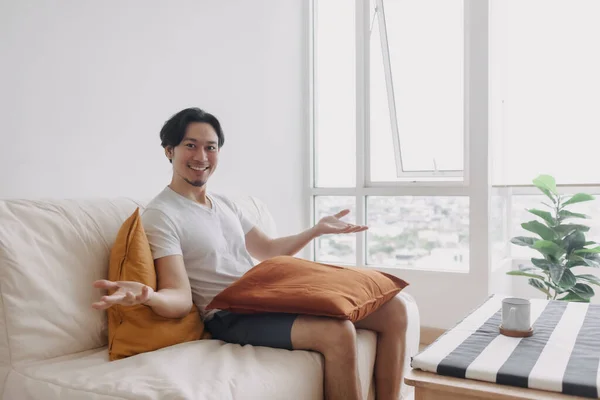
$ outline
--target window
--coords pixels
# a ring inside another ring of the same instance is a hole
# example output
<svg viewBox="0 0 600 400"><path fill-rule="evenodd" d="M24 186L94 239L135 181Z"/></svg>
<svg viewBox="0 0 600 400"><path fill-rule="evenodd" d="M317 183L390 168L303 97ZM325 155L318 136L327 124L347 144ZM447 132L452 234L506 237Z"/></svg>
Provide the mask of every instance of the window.
<svg viewBox="0 0 600 400"><path fill-rule="evenodd" d="M369 39L370 58L369 63L370 135L370 180L376 182L407 180L461 180L464 168L464 69L463 64L464 52L463 5L461 0L433 0L405 1L371 0Z"/></svg>
<svg viewBox="0 0 600 400"><path fill-rule="evenodd" d="M312 5L312 148L313 170L311 196L314 223L347 207L352 211L345 219L351 222L370 225L368 231L350 235L327 235L316 240L313 250L315 261L346 264L421 270L441 270L465 273L469 271L470 223L471 213L469 191L465 186L467 162L467 137L465 117L465 8L462 0L361 1L341 0L313 0Z"/></svg>
<svg viewBox="0 0 600 400"><path fill-rule="evenodd" d="M369 196L367 200L367 223L370 228L367 233L367 264L393 266L400 266L412 268L433 270L437 269L463 271L468 270L469 260L469 199L465 197L417 196Z"/></svg>
<svg viewBox="0 0 600 400"><path fill-rule="evenodd" d="M530 249L510 244L511 236L528 235L519 224L537 218L524 209L538 206L542 197L531 181L542 173L555 176L560 192L600 194L600 168L595 168L597 137L600 133L600 53L597 49L600 41L600 1L591 0L310 0L312 20L311 119L311 167L314 173L309 192L313 222L346 206L353 210L346 220L370 227L361 233L318 238L313 249L314 260L371 267L404 278L412 284L407 288L423 306L422 325L447 327L494 292L526 296L526 281L515 281L504 272L533 256ZM600 199L580 204L579 211L593 216L580 222L591 226L587 239L600 242Z"/></svg>
<svg viewBox="0 0 600 400"><path fill-rule="evenodd" d="M472 261L482 245L489 254L478 253L480 262L525 256L527 249L509 245L510 238L522 233L521 222L536 218L523 209L541 198L530 182L541 173L553 175L564 194L580 188L587 193L600 193L600 169L595 167L596 137L600 132L600 54L597 50L600 36L600 3L596 0L492 0L488 3L475 0L312 0L313 40L312 101L314 179L310 194L315 206L314 222L326 211L348 203L356 211L347 217L372 228L349 239L340 237L318 240L315 259L380 266L435 270L432 254L446 254L454 261L455 248L463 252L462 260ZM589 208L592 240L600 227L599 200L581 205ZM469 267L444 261L442 270L465 271ZM440 237L433 239L429 232L436 230ZM438 219L448 211L451 219Z"/></svg>
<svg viewBox="0 0 600 400"><path fill-rule="evenodd" d="M593 167L590 161L597 158L596 138L600 133L600 52L596 49L600 48L600 3L596 0L494 0L492 4L492 39L491 56L494 159L493 183L497 185L529 185L536 176L543 173L553 175L558 184L600 184L600 168Z"/></svg>
<svg viewBox="0 0 600 400"><path fill-rule="evenodd" d="M600 26L596 23L600 17L600 2L593 0L579 0L570 2L565 0L493 0L491 10L491 98L492 183L510 190L504 197L507 215L507 231L503 239L505 243L515 236L536 236L520 227L523 222L540 219L526 210L531 208L544 209L545 196L531 186L531 181L540 173L554 176L558 185L563 185L562 193L573 194L579 191L594 194L600 193L600 170L589 161L596 158L595 138L600 131L600 117L597 111L600 107L600 54L597 50L600 36ZM600 241L600 200L573 205L574 211L590 215L591 219L575 221L592 227L586 236L589 240ZM511 258L522 262L536 256L536 252L528 248L509 244L507 253Z"/></svg>

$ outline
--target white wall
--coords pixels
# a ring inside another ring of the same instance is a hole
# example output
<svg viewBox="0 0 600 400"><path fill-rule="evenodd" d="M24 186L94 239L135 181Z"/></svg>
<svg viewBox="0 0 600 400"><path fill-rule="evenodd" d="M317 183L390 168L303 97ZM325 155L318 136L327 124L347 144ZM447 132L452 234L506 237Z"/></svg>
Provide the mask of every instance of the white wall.
<svg viewBox="0 0 600 400"><path fill-rule="evenodd" d="M281 233L294 232L305 226L307 207L305 192L306 141L308 129L305 116L305 6L298 0L152 1L101 2L86 0L64 0L59 2L2 0L0 7L0 198L124 196L149 199L169 182L172 168L164 157L158 135L163 123L174 113L187 106L198 106L216 115L223 125L226 138L219 167L208 186L210 190L234 194L257 195L266 202L276 218Z"/></svg>

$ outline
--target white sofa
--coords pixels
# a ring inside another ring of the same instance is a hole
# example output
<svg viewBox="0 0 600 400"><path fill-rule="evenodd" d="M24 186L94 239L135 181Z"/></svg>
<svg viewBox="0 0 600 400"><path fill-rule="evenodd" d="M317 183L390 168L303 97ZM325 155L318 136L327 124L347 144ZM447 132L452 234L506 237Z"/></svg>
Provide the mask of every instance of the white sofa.
<svg viewBox="0 0 600 400"><path fill-rule="evenodd" d="M101 291L91 288L94 280L106 277L110 249L121 224L138 206L142 209L144 203L123 198L117 199L59 200L0 200L0 392L4 400L137 399L323 399L323 360L320 354L307 351L294 351L228 344L215 340L202 340L178 345L114 362L108 362L106 313L92 309L90 304L101 296ZM373 373L376 337L373 332L358 330L358 345L360 376L365 399L374 397ZM410 368L408 359L418 351L419 335L419 313L412 297L402 292L399 296L405 303L409 314L406 369ZM275 234L275 225L264 204L254 198L246 197L235 200L267 233ZM403 386L403 397L410 395L410 387Z"/></svg>

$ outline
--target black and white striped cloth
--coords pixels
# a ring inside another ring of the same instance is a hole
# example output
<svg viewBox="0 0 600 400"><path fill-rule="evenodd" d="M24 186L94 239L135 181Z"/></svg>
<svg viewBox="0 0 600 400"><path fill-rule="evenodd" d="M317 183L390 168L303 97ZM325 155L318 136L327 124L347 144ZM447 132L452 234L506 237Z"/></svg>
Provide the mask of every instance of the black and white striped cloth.
<svg viewBox="0 0 600 400"><path fill-rule="evenodd" d="M531 299L531 319L534 330L533 336L526 338L513 338L499 334L501 319L501 301L505 296L494 295L454 327L412 359L411 366L417 369L455 377L485 381L507 385L544 390L585 397L598 398L600 383L600 305Z"/></svg>

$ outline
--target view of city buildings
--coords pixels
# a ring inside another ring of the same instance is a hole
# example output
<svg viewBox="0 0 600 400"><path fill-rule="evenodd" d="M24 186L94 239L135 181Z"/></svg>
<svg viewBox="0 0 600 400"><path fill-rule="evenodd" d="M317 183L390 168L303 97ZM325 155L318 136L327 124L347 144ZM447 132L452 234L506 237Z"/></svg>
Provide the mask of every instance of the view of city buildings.
<svg viewBox="0 0 600 400"><path fill-rule="evenodd" d="M467 197L429 196L368 196L367 205L366 257L368 265L435 270L467 271L469 267L469 201ZM492 246L492 257L495 262L509 256L515 258L529 258L535 255L535 250L510 244L510 239L515 236L537 236L521 227L522 223L540 218L526 211L532 208L547 209L542 203L548 199L542 195L514 195L510 197L510 210L506 206L506 197L494 195L491 202L490 239ZM316 260L322 262L356 264L356 240L355 235L327 235L316 240ZM354 196L318 196L315 201L316 219L335 214L346 207L352 211L344 220L355 224L356 213ZM596 200L569 206L570 210L592 216L600 214L600 202ZM588 240L600 241L600 218L572 221L591 226L587 236Z"/></svg>
<svg viewBox="0 0 600 400"><path fill-rule="evenodd" d="M411 267L425 269L464 270L468 269L469 254L468 250L469 234L469 202L467 197L391 196L369 196L367 200L367 224L370 228L367 232L367 263L375 265ZM332 235L319 238L316 245L316 257L318 261L326 262L355 263L356 241L354 235ZM353 197L319 196L316 201L317 218L334 214L344 208L349 208L351 212L349 221L354 223L355 210Z"/></svg>

